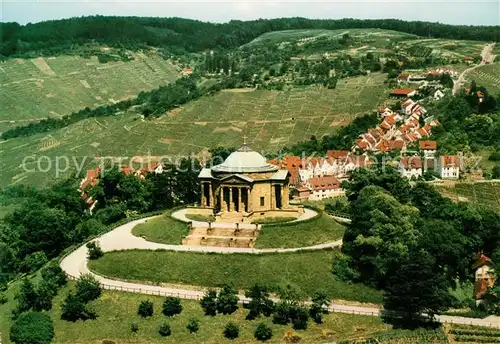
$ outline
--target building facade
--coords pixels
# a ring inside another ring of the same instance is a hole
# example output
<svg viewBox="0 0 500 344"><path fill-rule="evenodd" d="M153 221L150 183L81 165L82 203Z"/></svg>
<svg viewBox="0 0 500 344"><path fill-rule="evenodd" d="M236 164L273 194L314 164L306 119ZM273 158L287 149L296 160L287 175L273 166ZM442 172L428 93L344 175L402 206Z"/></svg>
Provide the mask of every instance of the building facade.
<svg viewBox="0 0 500 344"><path fill-rule="evenodd" d="M268 163L264 157L247 146L243 146L235 152L231 153L223 163L209 168L203 168L199 175L201 186L201 203L199 208L189 210L194 213L200 213L200 209L205 213L215 214L217 220L229 220L237 222L250 222L260 218L273 217L298 217L303 212L302 208L289 205L289 187L290 173L285 169L280 169L275 165Z"/></svg>

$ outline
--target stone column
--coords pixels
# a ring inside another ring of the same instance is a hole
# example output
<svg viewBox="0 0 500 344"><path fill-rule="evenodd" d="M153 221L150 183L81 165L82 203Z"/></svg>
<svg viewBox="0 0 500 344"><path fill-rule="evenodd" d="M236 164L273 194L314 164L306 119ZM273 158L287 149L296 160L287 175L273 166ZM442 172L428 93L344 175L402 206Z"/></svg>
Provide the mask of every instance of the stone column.
<svg viewBox="0 0 500 344"><path fill-rule="evenodd" d="M201 184L201 206L204 207L206 206L206 199L204 189L205 191L205 184L203 181Z"/></svg>
<svg viewBox="0 0 500 344"><path fill-rule="evenodd" d="M251 187L247 187L247 210L248 212L252 212L253 211L252 206Z"/></svg>
<svg viewBox="0 0 500 344"><path fill-rule="evenodd" d="M243 213L244 212L244 208L242 200L242 187L238 187L238 208L239 212Z"/></svg>
<svg viewBox="0 0 500 344"><path fill-rule="evenodd" d="M212 193L212 183L208 183L209 187L209 207L210 205L213 209L215 207L213 194Z"/></svg>
<svg viewBox="0 0 500 344"><path fill-rule="evenodd" d="M223 211L224 207L223 193L223 189L220 185L217 190L219 199L219 211Z"/></svg>
<svg viewBox="0 0 500 344"><path fill-rule="evenodd" d="M229 187L229 211L234 211L233 194L233 192L232 187Z"/></svg>
<svg viewBox="0 0 500 344"><path fill-rule="evenodd" d="M281 208L285 208L284 193L284 185L282 185L280 186L281 198Z"/></svg>

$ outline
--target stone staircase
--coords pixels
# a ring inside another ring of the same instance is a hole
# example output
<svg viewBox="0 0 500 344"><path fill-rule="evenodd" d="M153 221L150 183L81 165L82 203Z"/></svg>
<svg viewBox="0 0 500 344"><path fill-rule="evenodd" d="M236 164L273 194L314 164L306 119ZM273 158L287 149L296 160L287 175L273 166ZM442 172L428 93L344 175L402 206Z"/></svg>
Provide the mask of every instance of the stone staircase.
<svg viewBox="0 0 500 344"><path fill-rule="evenodd" d="M204 227L193 227L190 231L189 235L184 238L182 242L183 245L206 246L226 247L245 248L253 248L256 240L260 231L261 227L247 224L242 224L240 229L239 223L235 223L233 227L227 227L226 223L224 227L217 227L217 223L211 223L210 228Z"/></svg>

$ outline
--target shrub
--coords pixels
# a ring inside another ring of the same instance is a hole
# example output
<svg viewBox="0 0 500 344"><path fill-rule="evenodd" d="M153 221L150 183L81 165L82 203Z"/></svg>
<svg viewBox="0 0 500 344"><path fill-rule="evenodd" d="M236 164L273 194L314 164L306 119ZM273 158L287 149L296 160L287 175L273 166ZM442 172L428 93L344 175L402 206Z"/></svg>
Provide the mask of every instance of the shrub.
<svg viewBox="0 0 500 344"><path fill-rule="evenodd" d="M315 322L319 324L322 323L322 319L323 313L327 313L327 311L325 311L325 307L328 306L329 301L327 296L326 293L322 292L318 292L313 295L312 299L312 303L310 309L309 308L309 313L311 317Z"/></svg>
<svg viewBox="0 0 500 344"><path fill-rule="evenodd" d="M139 315L144 318L147 317L151 317L153 314L153 302L149 300L144 300L146 301L141 301L141 302L138 309L138 315Z"/></svg>
<svg viewBox="0 0 500 344"><path fill-rule="evenodd" d="M104 254L98 242L94 241L87 243L86 246L88 250L88 257L90 260L94 260L99 258L103 256Z"/></svg>
<svg viewBox="0 0 500 344"><path fill-rule="evenodd" d="M36 297L34 305L33 304L33 309L37 311L48 310L52 309L52 300L57 292L57 290L53 284L44 280L41 280L36 289Z"/></svg>
<svg viewBox="0 0 500 344"><path fill-rule="evenodd" d="M131 332L136 333L139 331L139 327L137 323L136 324L135 322L131 324Z"/></svg>
<svg viewBox="0 0 500 344"><path fill-rule="evenodd" d="M99 283L91 274L87 274L81 276L76 283L76 295L85 303L97 299L101 294L101 288Z"/></svg>
<svg viewBox="0 0 500 344"><path fill-rule="evenodd" d="M234 289L229 286L225 285L220 291L218 295L216 303L217 303L217 312L224 314L232 314L237 310L238 306L237 307L238 298Z"/></svg>
<svg viewBox="0 0 500 344"><path fill-rule="evenodd" d="M245 294L245 296L251 299L247 306L249 310L246 319L248 320L252 320L256 318L262 314L268 317L271 315L274 309L274 305L273 301L269 299L269 294L267 288L263 286L256 284L249 290Z"/></svg>
<svg viewBox="0 0 500 344"><path fill-rule="evenodd" d="M292 320L293 328L297 330L303 330L307 329L309 316L309 313L307 309L303 307L297 307L293 309L293 310L291 318Z"/></svg>
<svg viewBox="0 0 500 344"><path fill-rule="evenodd" d="M203 310L204 310L204 314L207 315L215 316L217 312L217 294L215 290L208 290L200 301L200 304Z"/></svg>
<svg viewBox="0 0 500 344"><path fill-rule="evenodd" d="M166 297L166 298L163 304L163 308L162 312L165 316L169 316L170 317L181 313L182 309L182 306L180 302L180 299L176 297Z"/></svg>
<svg viewBox="0 0 500 344"><path fill-rule="evenodd" d="M159 331L158 331L161 336L166 337L171 335L171 328L169 324L167 323L165 323L160 326Z"/></svg>
<svg viewBox="0 0 500 344"><path fill-rule="evenodd" d="M38 270L49 261L46 255L43 251L37 251L26 256L21 263L20 266L21 271L28 273L32 273Z"/></svg>
<svg viewBox="0 0 500 344"><path fill-rule="evenodd" d="M70 292L67 296L63 302L61 306L62 311L61 314L61 319L68 321L74 321L80 320L95 319L96 317L95 313L88 310L85 304L78 296L74 295Z"/></svg>
<svg viewBox="0 0 500 344"><path fill-rule="evenodd" d="M10 339L13 343L18 344L36 343L37 344L50 344L54 336L54 332L53 323L50 317L46 314L35 312L28 312L20 315L13 324L10 330Z"/></svg>
<svg viewBox="0 0 500 344"><path fill-rule="evenodd" d="M37 298L37 293L32 283L29 279L25 278L22 282L20 289L16 295L15 298L18 302L17 308L14 310L14 314L19 314L31 310L34 306L36 302Z"/></svg>
<svg viewBox="0 0 500 344"><path fill-rule="evenodd" d="M197 319L193 318L191 318L188 323L186 327L187 329L190 333L194 333L198 332L199 328L199 323Z"/></svg>
<svg viewBox="0 0 500 344"><path fill-rule="evenodd" d="M50 264L42 269L41 272L42 279L58 287L61 287L67 284L67 276L56 261L52 261Z"/></svg>
<svg viewBox="0 0 500 344"><path fill-rule="evenodd" d="M226 338L230 339L234 339L238 337L239 335L239 326L232 322L229 322L226 326L223 333Z"/></svg>
<svg viewBox="0 0 500 344"><path fill-rule="evenodd" d="M268 326L263 323L260 323L257 327L254 333L254 337L258 340L262 341L266 341L272 338L272 329Z"/></svg>

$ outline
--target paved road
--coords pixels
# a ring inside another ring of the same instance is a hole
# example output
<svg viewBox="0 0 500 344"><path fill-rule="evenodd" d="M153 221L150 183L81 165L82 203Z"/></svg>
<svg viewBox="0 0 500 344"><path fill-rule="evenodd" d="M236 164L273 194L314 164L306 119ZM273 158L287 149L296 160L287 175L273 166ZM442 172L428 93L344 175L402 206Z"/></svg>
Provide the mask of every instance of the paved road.
<svg viewBox="0 0 500 344"><path fill-rule="evenodd" d="M183 299L200 299L204 293L204 289L195 290L174 286L164 286L127 282L103 277L90 272L87 266L87 248L83 245L62 259L61 267L71 279L77 279L80 275L89 273L95 276L103 286L104 289L115 290L153 295L172 296L177 296ZM232 253L236 252L255 253L269 252L267 250L225 248L167 245L149 242L141 238L135 237L130 233L133 227L155 217L151 217L130 222L119 227L96 239L105 252L127 249L163 249L179 251L186 251ZM475 325L479 326L500 327L500 322L499 318L476 319L448 316L439 316L437 320L444 322ZM382 313L380 308L343 305L331 303L328 309L332 312L378 316ZM341 245L341 240L334 243L312 246L307 249L318 249L329 246L333 247ZM280 252L291 252L300 250L305 248L285 249L273 250ZM248 301L243 295L239 295L240 302Z"/></svg>
<svg viewBox="0 0 500 344"><path fill-rule="evenodd" d="M465 77L467 73L483 65L487 62L493 62L494 58L492 54L493 48L494 50L495 43L492 43L485 46L481 54L482 60L479 64L471 67L465 70L461 73L459 77L454 83L452 94L455 95L457 94L459 90L462 86L465 81Z"/></svg>

